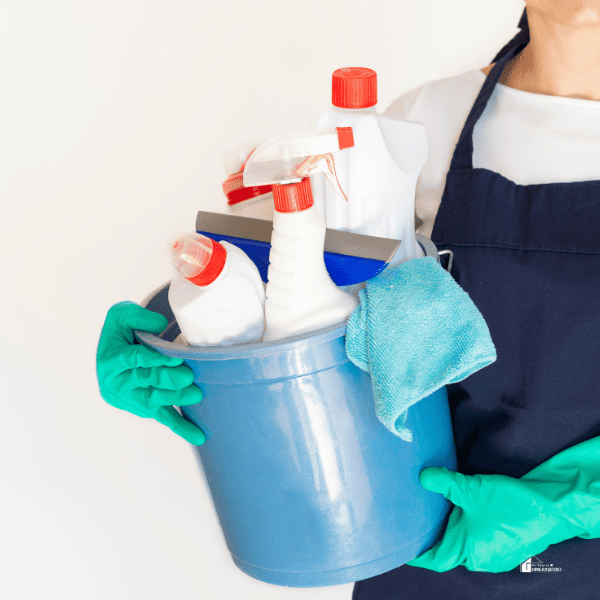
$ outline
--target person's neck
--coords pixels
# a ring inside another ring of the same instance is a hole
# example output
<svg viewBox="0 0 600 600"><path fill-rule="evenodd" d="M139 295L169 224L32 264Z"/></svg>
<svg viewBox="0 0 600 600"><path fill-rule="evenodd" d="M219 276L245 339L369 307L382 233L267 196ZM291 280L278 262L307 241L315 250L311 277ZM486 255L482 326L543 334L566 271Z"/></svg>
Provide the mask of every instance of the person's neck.
<svg viewBox="0 0 600 600"><path fill-rule="evenodd" d="M503 84L519 90L540 94L600 101L600 16L593 12L581 13L570 21L556 17L552 19L547 14L528 7L528 16L530 31L530 41L522 51L508 62L499 81Z"/></svg>

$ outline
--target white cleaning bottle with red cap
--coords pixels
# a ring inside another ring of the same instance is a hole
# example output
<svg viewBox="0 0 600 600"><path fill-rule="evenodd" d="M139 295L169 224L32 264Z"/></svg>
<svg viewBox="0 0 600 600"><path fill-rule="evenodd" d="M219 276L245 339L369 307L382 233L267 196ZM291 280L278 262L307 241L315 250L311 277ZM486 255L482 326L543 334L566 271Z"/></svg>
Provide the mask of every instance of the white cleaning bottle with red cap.
<svg viewBox="0 0 600 600"><path fill-rule="evenodd" d="M418 176L426 160L428 148L424 124L389 118L377 113L377 73L370 68L352 67L335 70L332 77L332 106L318 109L309 128L326 130L332 127L352 127L356 146L335 157L339 181L349 197L349 203L340 203L321 175L310 176L315 204L323 215L328 228L375 236L403 240L391 264L424 255L415 238L415 195Z"/></svg>
<svg viewBox="0 0 600 600"><path fill-rule="evenodd" d="M169 303L186 342L191 345L206 346L226 346L259 342L263 336L265 325L264 305L265 301L265 289L256 265L241 249L225 241L217 242L203 235L184 233L173 238L167 249L171 262L178 272L171 282L168 294Z"/></svg>
<svg viewBox="0 0 600 600"><path fill-rule="evenodd" d="M337 179L332 153L354 146L351 128L333 128L328 130L268 140L251 154L244 168L243 182L246 187L259 186L272 184L275 209L265 305L266 329L262 341L271 341L311 331L345 320L358 304L357 299L342 290L331 280L324 263L325 222L314 205L308 174L323 172L332 186L343 199L347 201Z"/></svg>

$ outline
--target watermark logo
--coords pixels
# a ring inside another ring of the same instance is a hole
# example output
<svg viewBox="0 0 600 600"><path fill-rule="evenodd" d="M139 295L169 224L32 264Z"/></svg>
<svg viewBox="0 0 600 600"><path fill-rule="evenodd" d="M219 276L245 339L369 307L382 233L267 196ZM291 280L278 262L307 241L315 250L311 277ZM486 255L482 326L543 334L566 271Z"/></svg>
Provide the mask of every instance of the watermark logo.
<svg viewBox="0 0 600 600"><path fill-rule="evenodd" d="M562 568L553 566L555 564L544 564L537 556L533 556L520 564L520 571L524 573L539 572L558 572L562 571Z"/></svg>

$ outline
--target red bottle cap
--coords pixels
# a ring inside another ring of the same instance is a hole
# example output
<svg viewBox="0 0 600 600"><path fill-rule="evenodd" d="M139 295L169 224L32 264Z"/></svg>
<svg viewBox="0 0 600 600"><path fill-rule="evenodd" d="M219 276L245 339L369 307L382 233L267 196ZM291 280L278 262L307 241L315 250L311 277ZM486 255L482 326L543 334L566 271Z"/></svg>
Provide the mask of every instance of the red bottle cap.
<svg viewBox="0 0 600 600"><path fill-rule="evenodd" d="M212 254L208 263L200 273L194 277L187 279L198 286L207 286L216 280L223 270L227 257L227 251L224 246L212 239Z"/></svg>
<svg viewBox="0 0 600 600"><path fill-rule="evenodd" d="M252 150L245 161L237 172L229 176L222 185L224 193L227 197L229 206L233 206L242 202L268 193L272 191L272 186L270 185L248 187L244 187L243 182L243 177L244 169L248 159L254 151Z"/></svg>
<svg viewBox="0 0 600 600"><path fill-rule="evenodd" d="M258 197L267 194L273 190L271 185L244 187L243 182L243 170L237 173L228 177L222 185L225 196L226 195L229 206L233 206L246 200Z"/></svg>
<svg viewBox="0 0 600 600"><path fill-rule="evenodd" d="M332 79L332 102L334 106L342 108L353 109L367 108L377 104L377 77L376 72L371 69L358 67L337 69L333 74Z"/></svg>
<svg viewBox="0 0 600 600"><path fill-rule="evenodd" d="M310 181L310 177L304 177L301 182L288 184L273 184L273 194L275 210L282 213L299 212L312 207L314 203Z"/></svg>

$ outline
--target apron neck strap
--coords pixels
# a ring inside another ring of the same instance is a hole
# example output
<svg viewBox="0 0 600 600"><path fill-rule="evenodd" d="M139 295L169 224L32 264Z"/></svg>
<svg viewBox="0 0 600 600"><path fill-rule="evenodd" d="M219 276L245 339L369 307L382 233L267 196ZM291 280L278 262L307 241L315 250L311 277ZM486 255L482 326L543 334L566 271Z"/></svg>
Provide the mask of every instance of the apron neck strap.
<svg viewBox="0 0 600 600"><path fill-rule="evenodd" d="M473 105L463 128L454 152L449 170L472 170L473 166L473 131L476 123L483 112L504 69L508 61L522 50L529 42L528 40L518 44L496 63L487 76L480 91L478 96Z"/></svg>

